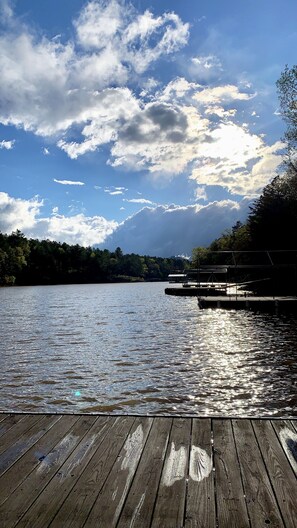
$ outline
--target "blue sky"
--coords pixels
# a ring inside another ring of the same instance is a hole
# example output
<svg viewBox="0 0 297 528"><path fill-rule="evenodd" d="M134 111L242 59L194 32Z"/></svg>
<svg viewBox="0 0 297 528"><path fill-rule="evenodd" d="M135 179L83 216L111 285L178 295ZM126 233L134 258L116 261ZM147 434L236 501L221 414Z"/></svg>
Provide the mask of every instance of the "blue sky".
<svg viewBox="0 0 297 528"><path fill-rule="evenodd" d="M6 233L19 228L28 236L110 248L122 247L123 251L168 256L175 254L190 254L192 247L208 244L225 229L246 218L250 204L273 177L281 159L284 124L280 118L275 84L286 64L296 64L297 34L297 5L295 0L208 1L190 0L127 1L121 0L66 0L20 1L0 0L1 11L0 28L0 230Z"/></svg>

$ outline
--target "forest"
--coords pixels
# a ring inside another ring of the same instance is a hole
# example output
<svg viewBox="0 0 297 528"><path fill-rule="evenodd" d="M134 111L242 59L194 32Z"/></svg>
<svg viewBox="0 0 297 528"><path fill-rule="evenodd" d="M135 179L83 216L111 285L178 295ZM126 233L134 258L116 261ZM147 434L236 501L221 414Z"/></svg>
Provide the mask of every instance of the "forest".
<svg viewBox="0 0 297 528"><path fill-rule="evenodd" d="M114 252L76 245L70 245L48 240L28 239L18 230L10 235L0 233L0 285L21 285L87 283L117 282L141 280L151 281L156 280L167 280L168 274L174 271L183 272L185 268L189 266L189 262L182 258L164 258L145 256L141 256L134 254L124 254L119 247Z"/></svg>

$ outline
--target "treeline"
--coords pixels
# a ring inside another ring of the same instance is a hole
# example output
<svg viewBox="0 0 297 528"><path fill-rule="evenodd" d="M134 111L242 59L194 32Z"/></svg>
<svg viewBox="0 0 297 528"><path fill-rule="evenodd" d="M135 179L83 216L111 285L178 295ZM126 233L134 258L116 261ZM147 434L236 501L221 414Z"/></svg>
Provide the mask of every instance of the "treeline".
<svg viewBox="0 0 297 528"><path fill-rule="evenodd" d="M167 280L168 274L176 271L182 273L189 263L183 258L164 258L145 256L141 256L134 254L123 254L119 247L113 252L75 245L46 240L27 239L19 230L10 235L0 233L0 285L26 285L49 284L92 283L129 281L144 280L148 281L157 280Z"/></svg>
<svg viewBox="0 0 297 528"><path fill-rule="evenodd" d="M255 201L252 207L246 223L237 222L233 228L224 232L221 237L213 241L207 249L201 248L195 248L193 252L193 258L195 262L199 256L205 259L210 252L231 250L235 251L284 250L297 250L297 168L291 164L282 176L278 175L264 189L261 196Z"/></svg>
<svg viewBox="0 0 297 528"><path fill-rule="evenodd" d="M239 222L231 229L224 232L222 236L212 242L208 248L194 248L192 260L194 268L204 264L232 264L242 265L246 264L250 266L275 264L272 268L261 268L239 269L229 271L228 280L237 282L246 281L250 289L259 294L276 294L297 295L297 171L292 165L283 176L277 176L270 184L265 187L261 196L255 202L245 224ZM234 254L229 251L241 252Z"/></svg>

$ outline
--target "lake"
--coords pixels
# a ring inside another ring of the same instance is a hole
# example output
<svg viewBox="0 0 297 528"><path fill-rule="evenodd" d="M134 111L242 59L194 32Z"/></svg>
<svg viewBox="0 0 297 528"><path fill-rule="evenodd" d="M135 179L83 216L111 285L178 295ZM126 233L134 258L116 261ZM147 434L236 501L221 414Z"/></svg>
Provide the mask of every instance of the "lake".
<svg viewBox="0 0 297 528"><path fill-rule="evenodd" d="M297 318L292 315L276 315L246 311L211 309L199 310L195 298L165 296L166 283L137 283L133 284L101 284L0 288L0 311L1 329L0 352L1 383L0 392L0 411L67 412L95 412L149 414L174 414L240 416L296 416L297 402L296 392Z"/></svg>

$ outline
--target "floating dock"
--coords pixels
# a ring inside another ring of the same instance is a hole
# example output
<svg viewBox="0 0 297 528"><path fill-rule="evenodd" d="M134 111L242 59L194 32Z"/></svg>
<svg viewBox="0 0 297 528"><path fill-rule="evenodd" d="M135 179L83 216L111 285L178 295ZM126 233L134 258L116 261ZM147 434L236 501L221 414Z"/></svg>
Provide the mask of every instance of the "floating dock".
<svg viewBox="0 0 297 528"><path fill-rule="evenodd" d="M116 527L151 528L257 528L267 526L278 528L297 528L297 487L296 483L297 461L297 420L196 418L192 417L109 416L105 415L1 414L0 419L0 510L1 528L15 527L42 528L90 527L111 528Z"/></svg>
<svg viewBox="0 0 297 528"><path fill-rule="evenodd" d="M270 296L264 297L252 296L229 295L225 296L198 296L198 306L201 308L213 308L236 309L245 309L271 311L297 311L297 297L293 296Z"/></svg>

